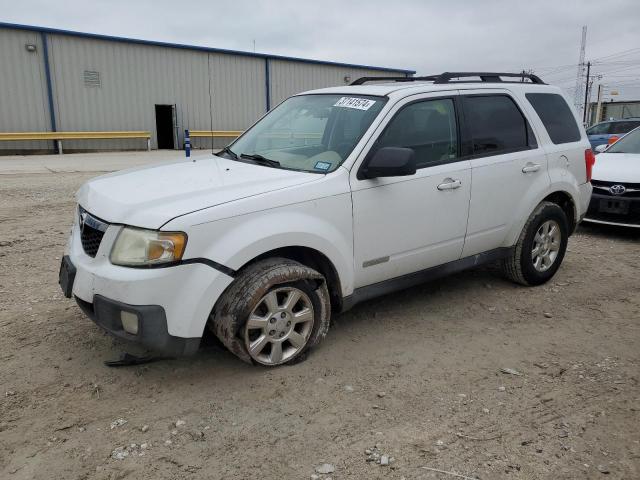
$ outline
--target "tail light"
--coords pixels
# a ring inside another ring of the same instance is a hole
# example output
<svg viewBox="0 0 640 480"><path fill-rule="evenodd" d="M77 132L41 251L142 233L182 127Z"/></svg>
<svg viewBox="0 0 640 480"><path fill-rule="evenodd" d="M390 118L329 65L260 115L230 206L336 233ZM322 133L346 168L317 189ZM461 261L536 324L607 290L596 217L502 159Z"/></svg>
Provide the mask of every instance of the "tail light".
<svg viewBox="0 0 640 480"><path fill-rule="evenodd" d="M616 142L620 138L617 136L613 136L608 139L608 144L610 145Z"/></svg>
<svg viewBox="0 0 640 480"><path fill-rule="evenodd" d="M593 166L594 166L596 158L594 153L591 148L585 150L585 155L586 177L586 181L591 183Z"/></svg>

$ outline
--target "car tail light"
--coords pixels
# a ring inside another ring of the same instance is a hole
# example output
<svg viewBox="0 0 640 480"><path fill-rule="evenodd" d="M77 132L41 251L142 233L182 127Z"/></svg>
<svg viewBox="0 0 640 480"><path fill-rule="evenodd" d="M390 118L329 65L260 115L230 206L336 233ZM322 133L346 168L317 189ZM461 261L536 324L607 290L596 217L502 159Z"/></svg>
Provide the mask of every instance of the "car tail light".
<svg viewBox="0 0 640 480"><path fill-rule="evenodd" d="M613 136L608 139L608 144L610 145L616 142L619 138L618 136Z"/></svg>
<svg viewBox="0 0 640 480"><path fill-rule="evenodd" d="M587 182L590 182L592 178L592 172L596 159L595 155L591 148L585 150L585 160L586 172Z"/></svg>

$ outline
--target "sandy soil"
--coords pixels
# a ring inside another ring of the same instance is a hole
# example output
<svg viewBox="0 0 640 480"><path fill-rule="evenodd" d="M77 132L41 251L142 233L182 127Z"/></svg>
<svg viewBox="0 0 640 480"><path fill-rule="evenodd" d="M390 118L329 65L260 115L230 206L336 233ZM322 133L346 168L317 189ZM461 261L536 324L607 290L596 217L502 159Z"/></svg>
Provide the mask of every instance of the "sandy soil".
<svg viewBox="0 0 640 480"><path fill-rule="evenodd" d="M64 299L57 284L58 267L72 217L74 192L93 172L0 175L0 479L162 479L229 478L308 479L317 474L321 479L456 479L452 475L422 468L437 469L479 479L640 479L640 232L583 226L571 239L565 263L551 284L535 288L521 288L502 279L494 266L471 271L369 302L337 317L324 343L302 364L270 370L245 365L209 338L196 357L119 369L106 368L102 362L116 357L128 347L106 335L80 313L73 301ZM394 458L390 467L367 461L366 448ZM316 467L331 463L334 473L316 474ZM516 369L521 375L502 373L501 368Z"/></svg>

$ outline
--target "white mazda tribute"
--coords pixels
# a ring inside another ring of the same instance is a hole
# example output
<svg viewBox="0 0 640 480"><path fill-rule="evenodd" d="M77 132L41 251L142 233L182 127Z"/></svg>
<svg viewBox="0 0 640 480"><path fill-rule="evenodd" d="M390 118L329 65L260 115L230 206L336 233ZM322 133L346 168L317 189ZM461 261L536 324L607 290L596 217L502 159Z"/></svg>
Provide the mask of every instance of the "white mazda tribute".
<svg viewBox="0 0 640 480"><path fill-rule="evenodd" d="M359 302L485 262L500 261L507 277L524 285L539 285L549 280L561 265L569 236L585 215L591 194L590 178L594 157L585 132L559 89L545 84L536 75L461 72L414 78L361 78L349 86L321 89L290 97L267 114L230 145L212 157L120 172L90 180L77 192L77 214L58 278L62 288L95 323L115 335L169 355L194 354L207 327L235 354L245 361L272 366L299 360L328 333L331 312L344 311Z"/></svg>

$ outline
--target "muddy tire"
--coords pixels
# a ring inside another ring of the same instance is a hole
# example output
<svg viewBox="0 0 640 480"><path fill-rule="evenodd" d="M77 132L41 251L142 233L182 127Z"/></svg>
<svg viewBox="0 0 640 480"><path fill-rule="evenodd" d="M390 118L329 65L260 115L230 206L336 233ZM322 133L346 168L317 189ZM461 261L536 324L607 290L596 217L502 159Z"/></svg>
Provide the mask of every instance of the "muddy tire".
<svg viewBox="0 0 640 480"><path fill-rule="evenodd" d="M519 284L530 286L543 284L553 277L562 263L566 250L569 232L567 218L565 212L555 203L544 201L538 205L527 221L510 256L502 261L502 270L507 278Z"/></svg>
<svg viewBox="0 0 640 480"><path fill-rule="evenodd" d="M240 271L237 277L218 300L209 318L208 326L230 351L246 362L271 366L294 363L305 359L309 351L319 343L327 334L330 322L330 299L325 278L317 271L295 261L283 258L270 258L253 263Z"/></svg>

